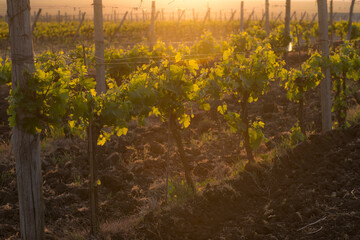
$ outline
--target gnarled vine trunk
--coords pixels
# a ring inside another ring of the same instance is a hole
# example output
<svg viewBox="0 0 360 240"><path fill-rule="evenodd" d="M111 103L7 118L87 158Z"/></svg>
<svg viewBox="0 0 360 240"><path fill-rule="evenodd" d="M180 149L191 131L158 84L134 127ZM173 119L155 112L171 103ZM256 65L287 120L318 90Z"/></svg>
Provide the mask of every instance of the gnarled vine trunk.
<svg viewBox="0 0 360 240"><path fill-rule="evenodd" d="M196 191L194 183L191 176L191 171L190 167L189 162L185 154L185 152L182 139L180 134L177 128L176 121L176 116L174 113L170 113L169 120L170 124L170 129L175 139L180 157L184 170L185 174L185 178L188 185L192 190L194 192Z"/></svg>
<svg viewBox="0 0 360 240"><path fill-rule="evenodd" d="M254 162L254 159L250 142L249 129L250 125L249 127L248 110L247 102L248 104L249 93L245 92L241 103L241 119L244 121L245 125L244 140L244 144L246 151L248 159L250 162Z"/></svg>

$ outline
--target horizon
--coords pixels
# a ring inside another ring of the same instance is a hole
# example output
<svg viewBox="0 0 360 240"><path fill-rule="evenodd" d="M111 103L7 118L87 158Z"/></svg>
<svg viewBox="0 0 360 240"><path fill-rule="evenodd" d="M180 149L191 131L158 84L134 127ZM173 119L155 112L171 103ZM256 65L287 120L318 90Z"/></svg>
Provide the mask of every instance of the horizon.
<svg viewBox="0 0 360 240"><path fill-rule="evenodd" d="M200 11L206 11L207 7L209 7L215 10L221 10L228 11L232 9L238 9L240 5L240 1L228 0L199 0L195 2L192 0L156 0L156 9L164 9L165 12L174 11L178 9L187 9L185 10L194 9ZM67 12L69 15L76 14L79 10L88 12L92 10L92 4L93 0L78 0L75 5L73 0L64 0L59 3L59 1L49 0L30 0L31 7L31 11L35 11L42 7L43 13L47 12L51 14L57 13L58 11ZM104 14L108 14L115 10L119 13L127 11L147 10L151 9L151 4L152 0L142 0L142 4L140 0L133 1L129 0L103 0L104 10ZM302 11L317 12L316 1L314 0L292 0L292 11ZM245 8L245 13L254 9L261 12L264 6L258 4L265 1L263 0L244 0ZM349 10L350 0L334 0L334 12L346 12ZM270 1L270 8L275 9L272 11L277 12L282 11L285 5L285 0L279 1ZM6 11L6 0L0 0L0 15L5 15ZM355 4L354 12L359 12L360 10L359 4Z"/></svg>

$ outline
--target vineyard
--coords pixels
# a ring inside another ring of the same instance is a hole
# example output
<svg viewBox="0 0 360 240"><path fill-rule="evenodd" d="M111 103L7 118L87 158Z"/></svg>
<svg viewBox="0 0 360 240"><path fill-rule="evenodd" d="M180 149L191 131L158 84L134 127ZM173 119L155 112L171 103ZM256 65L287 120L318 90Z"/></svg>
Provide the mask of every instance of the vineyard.
<svg viewBox="0 0 360 240"><path fill-rule="evenodd" d="M30 137L29 155L34 155L38 148L40 165L31 165L33 171L39 166L40 178L32 176L32 181L39 181L45 230L41 239L89 239L90 235L95 239L356 239L360 237L359 226L360 110L360 52L359 48L360 24L343 21L335 21L325 33L329 36L330 55L323 55L320 25L312 19L289 20L289 33L282 20L259 21L178 21L103 23L103 40L97 36L99 25L86 21L80 25L76 22L38 22L32 36L36 56L30 56L33 65L19 73L13 70L29 64L29 56L14 53L10 23L0 22L0 113L0 239L27 239L23 232L21 202L27 197L18 192L21 187L19 164L22 144L16 144ZM323 100L320 95L322 81L329 75L331 82L331 131L324 131L324 121L322 117ZM102 68L105 76L103 84L98 79ZM105 47L99 56L99 42ZM14 81L21 74L21 80Z"/></svg>

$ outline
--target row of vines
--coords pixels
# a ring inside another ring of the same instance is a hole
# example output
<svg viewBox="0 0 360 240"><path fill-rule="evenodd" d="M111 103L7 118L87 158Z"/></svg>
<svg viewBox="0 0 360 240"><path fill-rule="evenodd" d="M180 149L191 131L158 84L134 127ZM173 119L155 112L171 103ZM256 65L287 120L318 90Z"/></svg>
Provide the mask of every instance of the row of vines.
<svg viewBox="0 0 360 240"><path fill-rule="evenodd" d="M304 95L318 86L323 76L321 68L326 65L330 66L334 93L333 110L339 127L346 127L347 99L353 88L348 85L359 79L360 63L359 53L352 43L346 42L332 52L330 59L323 59L315 50L306 61L296 68L289 68L281 58L284 48L273 44L272 38L261 38L258 34L244 33L231 36L228 42L216 43L210 33L205 33L199 42L191 47L181 46L176 49L159 42L150 50L141 44L127 50L119 49L110 49L105 51L105 59L107 71L107 92L101 95L96 94L93 70L95 65L94 48L84 48L80 46L74 50L67 53L61 52L46 52L36 57L36 73L29 79L27 90L12 89L9 99L10 105L8 110L10 126L14 126L20 122L29 133L50 136L60 132L65 135L73 134L84 137L90 123L94 123L99 131L98 145L103 145L114 135L126 135L128 130L127 125L130 121L136 119L141 126L149 116L153 115L168 123L169 129L176 142L188 186L195 191L188 160L185 154L181 132L191 124L194 110L199 108L205 111L215 108L227 123L232 133L239 135L239 141L243 142L249 162L254 161L254 152L265 138L262 130L265 126L261 119L250 119L248 112L250 103L255 102L268 91L271 82L277 82L286 89L288 99L299 104L299 122L292 130L297 134L297 140L302 140L306 138L305 124L303 114L304 104ZM8 59L0 59L0 83L9 83L11 79L11 65ZM233 96L240 105L240 112L234 112L229 110L224 100L224 96ZM19 109L27 114L20 120L15 113ZM209 55L209 51L213 51L214 55Z"/></svg>
<svg viewBox="0 0 360 240"><path fill-rule="evenodd" d="M206 31L211 32L216 39L221 39L233 33L238 33L240 28L240 21L225 22L221 21L213 21L204 23L191 21L177 22L156 22L155 26L156 32L156 38L161 41L169 41L184 42L189 41L193 42L194 39L199 39L201 34ZM47 23L38 23L34 32L34 41L39 43L44 42L72 44L80 23L75 22L61 23L53 22ZM147 34L150 23L135 22L125 22L118 30L118 24L111 22L104 23L104 29L105 39L113 42L117 40L117 37L122 36L122 41L126 35L126 42L121 44L124 44L144 41L149 37ZM291 21L292 37L297 38L297 31L301 33L301 37L309 44L311 39L318 36L318 24L312 21ZM260 21L250 21L245 24L245 31L260 38L264 39L267 35L263 28L264 23ZM272 35L272 40L273 44L282 44L284 40L275 37L284 32L284 24L280 21L270 21L270 28ZM340 21L334 23L329 29L329 33L335 34L342 39L346 38L348 23L347 21ZM84 22L81 26L79 32L81 40L92 40L94 33L94 26L92 22ZM7 22L0 22L0 39L8 39L9 35ZM353 23L351 39L357 39L360 35L360 23Z"/></svg>

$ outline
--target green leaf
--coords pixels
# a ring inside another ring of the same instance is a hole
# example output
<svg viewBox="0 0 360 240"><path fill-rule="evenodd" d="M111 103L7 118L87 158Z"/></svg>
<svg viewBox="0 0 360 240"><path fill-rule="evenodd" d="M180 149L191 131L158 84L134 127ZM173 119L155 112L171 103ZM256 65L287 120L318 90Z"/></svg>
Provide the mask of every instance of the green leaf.
<svg viewBox="0 0 360 240"><path fill-rule="evenodd" d="M210 111L210 107L211 108L209 103L204 103L200 105L200 108L206 111Z"/></svg>

